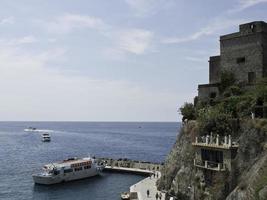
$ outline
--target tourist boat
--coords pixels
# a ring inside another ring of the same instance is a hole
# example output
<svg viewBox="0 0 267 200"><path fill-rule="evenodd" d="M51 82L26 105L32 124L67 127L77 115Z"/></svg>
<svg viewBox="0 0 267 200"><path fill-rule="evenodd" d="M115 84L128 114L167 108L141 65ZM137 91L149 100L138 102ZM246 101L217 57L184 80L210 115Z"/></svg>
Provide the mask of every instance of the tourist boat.
<svg viewBox="0 0 267 200"><path fill-rule="evenodd" d="M121 199L124 200L129 200L130 198L130 193L128 192L125 192L121 193Z"/></svg>
<svg viewBox="0 0 267 200"><path fill-rule="evenodd" d="M104 169L104 165L99 165L96 161L95 159L88 157L84 158L70 158L66 160L64 160L60 162L52 163L48 164L43 167L43 172L42 172L38 174L33 174L33 179L36 184L43 184L47 185L65 182L82 179L94 176L99 175L102 170Z"/></svg>
<svg viewBox="0 0 267 200"><path fill-rule="evenodd" d="M29 127L23 130L26 132L34 132L38 129L33 127Z"/></svg>
<svg viewBox="0 0 267 200"><path fill-rule="evenodd" d="M42 141L45 142L50 142L51 140L50 134L49 133L46 133L42 134Z"/></svg>

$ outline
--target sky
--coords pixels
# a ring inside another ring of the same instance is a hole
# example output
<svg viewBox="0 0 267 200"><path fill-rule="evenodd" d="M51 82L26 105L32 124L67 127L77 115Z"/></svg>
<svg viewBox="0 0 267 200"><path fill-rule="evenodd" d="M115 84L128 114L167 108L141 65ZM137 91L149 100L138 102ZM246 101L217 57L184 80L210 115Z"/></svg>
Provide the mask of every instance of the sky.
<svg viewBox="0 0 267 200"><path fill-rule="evenodd" d="M226 0L222 1L206 0L197 1L186 0L20 0L0 0L0 121L180 121L181 117L177 110L185 102L191 102L197 94L197 85L208 83L208 56L219 55L219 36L238 31L238 25L252 21L267 21L267 0Z"/></svg>

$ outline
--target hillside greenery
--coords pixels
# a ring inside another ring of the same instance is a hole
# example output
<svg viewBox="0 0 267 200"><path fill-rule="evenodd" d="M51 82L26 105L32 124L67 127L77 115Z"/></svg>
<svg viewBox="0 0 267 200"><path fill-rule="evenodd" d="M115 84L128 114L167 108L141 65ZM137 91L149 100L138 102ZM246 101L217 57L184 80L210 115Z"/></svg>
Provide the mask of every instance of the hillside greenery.
<svg viewBox="0 0 267 200"><path fill-rule="evenodd" d="M192 120L197 120L201 134L206 134L211 132L216 133L220 135L224 135L232 132L233 130L232 121L245 118L250 118L254 112L256 106L267 106L267 78L262 79L257 81L253 86L245 87L243 83L238 83L235 79L234 75L230 72L225 71L221 73L221 82L219 88L220 95L214 99L211 99L207 102L201 102L195 97L194 104L190 103L186 103L180 108L180 112L183 117L183 121Z"/></svg>

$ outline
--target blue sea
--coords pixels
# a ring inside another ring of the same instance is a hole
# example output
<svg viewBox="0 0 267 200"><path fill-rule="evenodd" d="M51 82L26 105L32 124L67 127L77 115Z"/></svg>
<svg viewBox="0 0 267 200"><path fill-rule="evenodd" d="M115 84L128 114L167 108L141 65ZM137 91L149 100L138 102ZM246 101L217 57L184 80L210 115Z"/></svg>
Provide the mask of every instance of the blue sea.
<svg viewBox="0 0 267 200"><path fill-rule="evenodd" d="M28 200L30 199L43 200L73 199L78 200L120 200L120 192L128 191L130 186L144 178L141 176L128 174L110 173L105 172L103 175L87 179L49 186L35 185L32 179L32 174L40 171L43 165L55 161L59 161L71 157L84 157L89 155L99 157L126 158L138 160L157 162L163 162L174 143L181 124L173 122L86 122L0 122L0 199L17 200ZM51 138L51 143L43 143L41 140L42 131L50 132ZM30 126L37 128L41 132L25 132L24 129Z"/></svg>

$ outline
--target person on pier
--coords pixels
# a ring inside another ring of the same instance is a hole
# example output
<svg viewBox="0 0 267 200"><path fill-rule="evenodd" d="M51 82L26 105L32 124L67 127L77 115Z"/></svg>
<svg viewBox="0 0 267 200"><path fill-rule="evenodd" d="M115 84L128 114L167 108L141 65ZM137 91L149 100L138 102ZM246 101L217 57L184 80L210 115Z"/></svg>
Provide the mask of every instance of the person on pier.
<svg viewBox="0 0 267 200"><path fill-rule="evenodd" d="M147 191L147 196L148 198L150 193L148 189Z"/></svg>

